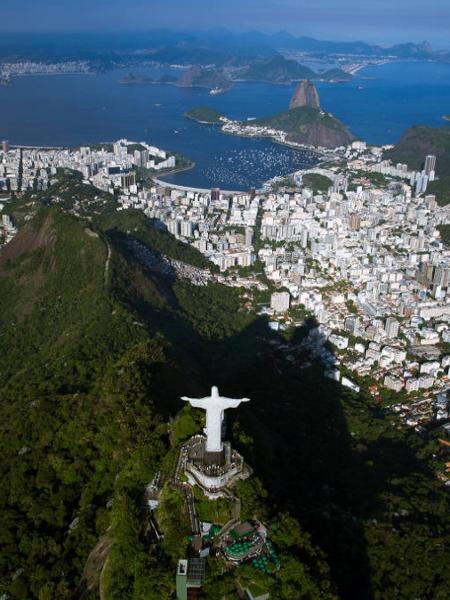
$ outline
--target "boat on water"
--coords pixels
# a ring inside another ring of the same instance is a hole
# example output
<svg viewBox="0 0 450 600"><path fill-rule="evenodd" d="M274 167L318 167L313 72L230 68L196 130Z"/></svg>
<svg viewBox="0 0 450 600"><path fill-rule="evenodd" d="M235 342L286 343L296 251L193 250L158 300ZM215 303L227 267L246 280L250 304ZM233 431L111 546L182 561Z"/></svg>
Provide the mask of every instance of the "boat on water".
<svg viewBox="0 0 450 600"><path fill-rule="evenodd" d="M225 88L216 87L212 89L209 92L210 95L217 95L221 93L223 93L227 91Z"/></svg>

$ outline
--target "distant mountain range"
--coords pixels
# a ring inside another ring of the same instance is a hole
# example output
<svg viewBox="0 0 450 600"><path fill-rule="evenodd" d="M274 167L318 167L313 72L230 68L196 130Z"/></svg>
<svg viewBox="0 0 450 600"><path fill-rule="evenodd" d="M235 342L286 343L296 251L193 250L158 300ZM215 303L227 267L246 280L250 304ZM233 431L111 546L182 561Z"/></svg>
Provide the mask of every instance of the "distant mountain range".
<svg viewBox="0 0 450 600"><path fill-rule="evenodd" d="M351 42L325 41L307 37L296 37L284 31L271 35L253 31L242 33L235 33L221 29L197 33L161 30L113 34L2 34L0 41L0 61L21 59L56 61L79 59L90 60L106 67L129 61L139 62L151 60L163 63L177 64L222 65L242 65L255 58L267 58L282 51L300 51L319 56L328 55L339 55L377 57L394 57L399 59L422 58L439 58L443 60L450 60L450 53L435 53L428 42L399 44L386 47L371 44L361 41Z"/></svg>
<svg viewBox="0 0 450 600"><path fill-rule="evenodd" d="M171 43L157 49L153 56L156 61L169 62L205 64L226 64L232 62L238 63L247 60L252 57L269 57L282 51L299 51L318 56L335 55L361 56L374 58L391 57L399 59L429 59L437 56L428 42L399 44L385 47L360 41L347 42L324 41L306 37L295 37L284 31L275 35L268 35L257 32L251 32L236 34L224 30L178 39L174 38Z"/></svg>
<svg viewBox="0 0 450 600"><path fill-rule="evenodd" d="M384 47L377 45L372 45L362 41L350 42L325 41L307 37L300 37L296 38L285 33L285 35L276 37L282 47L313 53L342 54L372 56L393 56L399 58L429 58L433 51L430 44L426 41L418 44L412 43L399 44L391 46Z"/></svg>

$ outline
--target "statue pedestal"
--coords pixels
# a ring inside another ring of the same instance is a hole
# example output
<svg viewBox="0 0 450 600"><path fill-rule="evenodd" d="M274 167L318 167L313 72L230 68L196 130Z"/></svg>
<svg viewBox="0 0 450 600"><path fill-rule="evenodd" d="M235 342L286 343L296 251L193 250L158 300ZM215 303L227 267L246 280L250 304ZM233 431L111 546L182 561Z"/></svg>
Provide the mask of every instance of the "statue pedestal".
<svg viewBox="0 0 450 600"><path fill-rule="evenodd" d="M218 453L206 452L206 440L204 437L196 436L184 447L186 451L185 473L191 485L198 485L209 498L213 499L225 496L227 495L227 488L231 487L237 480L247 478L250 474L250 469L245 465L243 457L236 451L232 449L229 442L224 443L223 451Z"/></svg>
<svg viewBox="0 0 450 600"><path fill-rule="evenodd" d="M220 452L210 452L204 449L202 459L202 464L207 465L218 465L222 466L226 464L225 461L225 448Z"/></svg>

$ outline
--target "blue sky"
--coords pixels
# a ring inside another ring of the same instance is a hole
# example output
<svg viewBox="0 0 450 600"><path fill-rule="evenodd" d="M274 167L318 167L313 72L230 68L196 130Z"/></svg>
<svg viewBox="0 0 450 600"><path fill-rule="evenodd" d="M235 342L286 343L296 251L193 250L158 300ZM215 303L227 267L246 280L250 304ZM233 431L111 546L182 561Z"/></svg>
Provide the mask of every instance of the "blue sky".
<svg viewBox="0 0 450 600"><path fill-rule="evenodd" d="M220 26L238 30L255 29L272 32L285 28L295 35L312 35L323 39L352 40L362 39L387 44L402 41L419 41L427 39L439 47L450 46L450 0L168 0L164 1L146 0L0 0L0 31L111 31L145 29L157 27L192 29L201 29Z"/></svg>

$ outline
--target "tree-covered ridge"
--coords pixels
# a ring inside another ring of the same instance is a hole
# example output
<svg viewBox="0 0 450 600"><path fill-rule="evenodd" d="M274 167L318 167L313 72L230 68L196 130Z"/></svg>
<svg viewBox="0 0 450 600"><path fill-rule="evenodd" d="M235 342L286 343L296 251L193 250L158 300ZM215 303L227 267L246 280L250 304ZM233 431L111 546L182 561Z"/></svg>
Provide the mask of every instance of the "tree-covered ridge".
<svg viewBox="0 0 450 600"><path fill-rule="evenodd" d="M352 74L339 68L331 68L322 73L319 74L320 79L332 82L341 82L350 81L354 78Z"/></svg>
<svg viewBox="0 0 450 600"><path fill-rule="evenodd" d="M301 106L267 117L256 119L250 123L254 126L266 127L286 132L288 141L319 147L318 146L333 148L340 146L345 146L352 142L355 138L348 128L341 122L330 114L309 106Z"/></svg>
<svg viewBox="0 0 450 600"><path fill-rule="evenodd" d="M26 226L1 254L2 272L0 298L2 309L2 335L0 341L2 360L2 494L1 526L4 542L0 556L2 591L10 593L12 598L69 598L79 580L86 555L109 520L106 504L112 493L115 479L130 452L137 451L160 421L149 402L148 386L156 365L164 359L164 349L159 341L151 341L134 322L132 317L109 297L104 279L104 268L107 255L105 241L82 221L55 209L45 210ZM152 436L152 443L161 451L159 436ZM146 362L145 373L139 370Z"/></svg>
<svg viewBox="0 0 450 600"><path fill-rule="evenodd" d="M245 68L241 71L237 71L236 76L237 79L247 81L262 81L277 84L288 84L292 82L307 79L319 79L329 81L348 81L354 77L350 74L345 72L338 68L330 69L318 74L308 67L293 59L289 59L280 54L263 59L253 61Z"/></svg>
<svg viewBox="0 0 450 600"><path fill-rule="evenodd" d="M300 64L295 60L289 60L280 55L278 55L259 61L253 61L243 72L239 74L239 78L248 81L266 81L272 83L289 83L295 80L306 79L311 79L316 75L312 70L307 67Z"/></svg>
<svg viewBox="0 0 450 600"><path fill-rule="evenodd" d="M320 123L325 127L339 131L346 131L346 126L329 114L307 106L304 106L279 113L269 117L258 118L251 123L255 125L269 126L289 133L293 133L304 127Z"/></svg>
<svg viewBox="0 0 450 600"><path fill-rule="evenodd" d="M406 163L410 169L421 171L424 167L424 162L427 155L436 155L436 173L438 177L434 182L430 182L427 189L428 193L436 195L436 199L439 205L444 206L450 203L450 127L446 126L437 128L420 125L416 125L405 132L394 148L385 153L385 157L396 163Z"/></svg>
<svg viewBox="0 0 450 600"><path fill-rule="evenodd" d="M395 163L399 162L405 163L412 169L417 170L421 170L424 165L425 156L429 154L437 156L436 168L437 174L441 177L450 177L450 127L446 126L437 128L433 128L425 125L416 125L406 131L394 148L385 153L386 158L390 159Z"/></svg>
<svg viewBox="0 0 450 600"><path fill-rule="evenodd" d="M172 410L170 404L188 385L178 370L161 330L176 330L181 314L190 314L188 284L180 284L172 306L153 279L134 261L125 256L106 232L56 207L41 208L0 255L1 354L2 396L2 527L5 543L0 557L1 591L11 593L13 598L69 598L80 579L87 555L115 518L107 504L117 496L117 504L134 501L137 512L144 485L150 481L168 449L167 428L154 408L154 401L166 415ZM228 294L213 300L215 307L228 313ZM202 334L215 336L217 323L202 326ZM200 316L191 315L188 321L199 327ZM161 251L160 241L163 234L157 233L155 251ZM223 330L225 336L237 330L234 324ZM147 224L148 239L154 239L152 225ZM158 320L166 323L157 331ZM171 287L170 277L162 286Z"/></svg>
<svg viewBox="0 0 450 600"><path fill-rule="evenodd" d="M450 176L444 176L428 184L427 193L434 195L439 206L447 206L450 202Z"/></svg>
<svg viewBox="0 0 450 600"><path fill-rule="evenodd" d="M202 269L213 270L217 268L194 247L183 243L177 240L157 223L147 218L142 211L134 209L111 213L107 212L95 218L94 222L105 231L110 236L114 236L114 234L121 234L137 240L150 247L155 251L171 259L178 260Z"/></svg>

